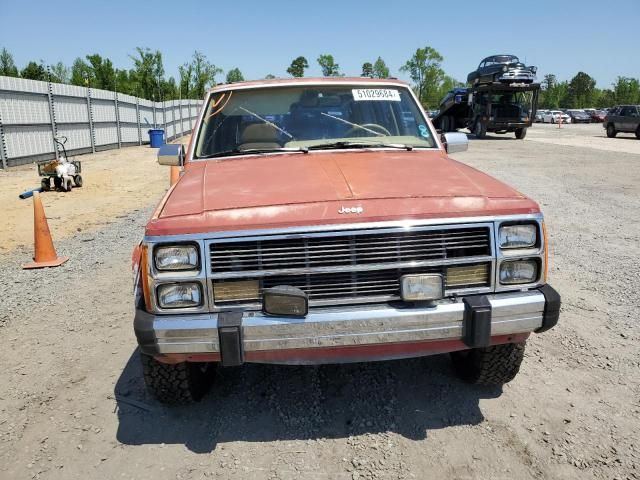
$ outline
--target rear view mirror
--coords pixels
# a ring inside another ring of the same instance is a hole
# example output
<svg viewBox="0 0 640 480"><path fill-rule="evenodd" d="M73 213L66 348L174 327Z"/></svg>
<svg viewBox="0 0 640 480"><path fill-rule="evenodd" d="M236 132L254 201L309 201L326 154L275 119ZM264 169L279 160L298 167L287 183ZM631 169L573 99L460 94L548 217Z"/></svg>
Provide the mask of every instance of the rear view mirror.
<svg viewBox="0 0 640 480"><path fill-rule="evenodd" d="M160 165L173 166L182 166L184 163L184 146L181 144L166 144L161 146L158 152L158 162Z"/></svg>
<svg viewBox="0 0 640 480"><path fill-rule="evenodd" d="M442 135L441 140L448 154L449 154L467 151L469 142L466 134L458 132L450 132Z"/></svg>

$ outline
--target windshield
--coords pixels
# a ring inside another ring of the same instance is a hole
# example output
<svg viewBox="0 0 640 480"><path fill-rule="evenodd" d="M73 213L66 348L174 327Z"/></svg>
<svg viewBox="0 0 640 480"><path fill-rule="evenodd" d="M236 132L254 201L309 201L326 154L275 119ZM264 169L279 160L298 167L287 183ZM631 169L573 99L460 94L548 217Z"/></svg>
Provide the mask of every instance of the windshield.
<svg viewBox="0 0 640 480"><path fill-rule="evenodd" d="M416 103L406 87L368 88L362 85L344 86L314 86L276 87L217 92L210 96L196 144L195 158L199 158L242 153L280 151L320 148L324 145L334 147L366 146L413 147L435 148L436 143Z"/></svg>

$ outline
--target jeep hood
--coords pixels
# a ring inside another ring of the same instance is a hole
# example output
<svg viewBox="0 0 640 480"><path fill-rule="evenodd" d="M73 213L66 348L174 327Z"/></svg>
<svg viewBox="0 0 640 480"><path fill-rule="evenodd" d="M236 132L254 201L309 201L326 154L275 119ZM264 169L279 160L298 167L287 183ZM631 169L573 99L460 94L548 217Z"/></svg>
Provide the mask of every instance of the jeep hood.
<svg viewBox="0 0 640 480"><path fill-rule="evenodd" d="M395 219L468 216L538 212L536 204L508 186L472 168L448 158L440 151L410 150L318 152L235 157L230 159L189 163L179 181L167 195L147 227L147 235L174 234L298 225L388 220ZM361 214L340 214L341 207L363 207Z"/></svg>

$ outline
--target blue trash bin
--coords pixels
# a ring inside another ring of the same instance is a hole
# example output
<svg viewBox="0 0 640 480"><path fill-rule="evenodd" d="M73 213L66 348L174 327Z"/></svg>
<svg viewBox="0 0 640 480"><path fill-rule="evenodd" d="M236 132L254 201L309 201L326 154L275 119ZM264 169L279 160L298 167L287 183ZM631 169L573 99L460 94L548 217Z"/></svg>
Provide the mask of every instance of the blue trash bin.
<svg viewBox="0 0 640 480"><path fill-rule="evenodd" d="M150 142L150 148L160 148L164 143L164 130L160 129L152 129L148 131Z"/></svg>

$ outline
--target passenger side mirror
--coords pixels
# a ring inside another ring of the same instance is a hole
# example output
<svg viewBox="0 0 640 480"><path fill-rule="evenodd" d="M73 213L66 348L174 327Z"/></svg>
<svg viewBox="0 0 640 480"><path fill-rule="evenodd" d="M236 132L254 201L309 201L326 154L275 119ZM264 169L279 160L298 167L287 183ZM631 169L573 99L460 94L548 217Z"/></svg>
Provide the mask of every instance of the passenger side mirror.
<svg viewBox="0 0 640 480"><path fill-rule="evenodd" d="M466 134L458 132L450 132L442 135L441 140L448 154L449 154L467 151L468 149L469 142Z"/></svg>
<svg viewBox="0 0 640 480"><path fill-rule="evenodd" d="M160 165L173 166L182 166L184 163L184 159L185 155L184 150L184 146L181 144L166 144L161 146L158 152L158 162Z"/></svg>

